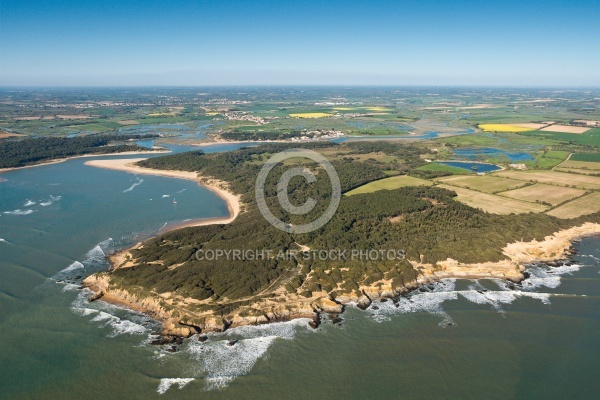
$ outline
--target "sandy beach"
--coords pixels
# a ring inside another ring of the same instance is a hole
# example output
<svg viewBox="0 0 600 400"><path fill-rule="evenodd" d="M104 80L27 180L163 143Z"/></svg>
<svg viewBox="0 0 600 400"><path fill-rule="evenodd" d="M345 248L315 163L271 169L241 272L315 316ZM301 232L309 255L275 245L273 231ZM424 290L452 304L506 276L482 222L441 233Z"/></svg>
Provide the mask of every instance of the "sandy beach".
<svg viewBox="0 0 600 400"><path fill-rule="evenodd" d="M134 164L147 158L135 158L132 159L92 160L85 162L85 165L102 168L115 170L138 174L161 176L190 180L198 182L201 185L212 191L224 200L228 205L229 216L224 218L209 218L197 219L173 224L162 229L159 233L164 233L171 230L187 227L200 226L215 224L227 224L232 222L239 215L241 207L240 202L240 197L229 191L225 182L214 179L206 178L199 176L196 172L182 171L160 170L150 168L146 168L134 165Z"/></svg>

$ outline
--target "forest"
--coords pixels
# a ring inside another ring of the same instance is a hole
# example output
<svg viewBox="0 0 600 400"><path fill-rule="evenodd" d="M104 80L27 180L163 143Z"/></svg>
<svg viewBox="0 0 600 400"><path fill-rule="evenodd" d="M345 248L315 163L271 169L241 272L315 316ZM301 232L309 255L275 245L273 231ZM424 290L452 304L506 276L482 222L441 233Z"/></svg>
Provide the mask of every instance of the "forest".
<svg viewBox="0 0 600 400"><path fill-rule="evenodd" d="M328 223L316 231L304 234L291 234L275 229L261 216L254 199L254 181L263 163L269 155L297 145L271 144L226 153L208 154L193 152L154 158L139 162L143 167L197 171L203 176L215 177L229 182L233 191L242 195L247 211L230 224L190 228L170 232L147 241L141 249L132 250L136 266L114 270L111 274L113 285L125 288L136 287L146 293L175 292L184 297L211 301L198 306L198 310L211 311L224 315L235 309L237 299L257 295L284 277L286 291L308 297L317 292L325 292L332 298L343 293L360 294L359 287L384 279L391 280L399 287L415 278L418 273L407 260L376 261L334 260L257 259L252 261L199 260L194 256L197 250L237 249L285 251L307 246L312 249L402 249L410 260L434 264L450 257L466 263L497 261L505 258L501 250L508 242L538 240L560 229L580 224L583 220L561 220L544 214L500 215L489 214L455 201L455 192L435 187L411 187L350 196L342 196L338 210ZM421 157L428 149L418 145L383 143L356 142L346 144L314 143L301 146L327 154L338 173L343 192L387 175L391 165L368 158L363 162L351 158L353 154L381 154L401 156L403 161L392 166L398 172L411 174L422 164ZM277 200L277 179L290 165L276 165L267 180L265 197L270 210L279 218L292 224L306 223L322 213L329 203L331 188L327 175L315 164L297 161L298 165L312 169L318 180L310 185L300 178L291 179L288 194L293 204L302 204L309 196L317 200L317 206L307 215L288 215L279 208ZM585 217L586 221L600 221L600 213Z"/></svg>
<svg viewBox="0 0 600 400"><path fill-rule="evenodd" d="M10 168L21 167L55 159L88 154L99 154L116 153L128 151L146 151L150 149L126 142L136 140L157 137L157 134L131 135L103 134L91 134L93 135L79 136L70 138L66 137L45 137L9 138L0 140L0 168Z"/></svg>

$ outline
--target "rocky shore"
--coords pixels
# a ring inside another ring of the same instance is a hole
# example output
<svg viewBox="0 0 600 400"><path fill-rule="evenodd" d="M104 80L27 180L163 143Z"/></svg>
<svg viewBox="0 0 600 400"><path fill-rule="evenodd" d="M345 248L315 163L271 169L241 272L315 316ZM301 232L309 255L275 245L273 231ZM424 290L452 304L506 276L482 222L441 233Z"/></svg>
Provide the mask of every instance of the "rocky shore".
<svg viewBox="0 0 600 400"><path fill-rule="evenodd" d="M92 275L84 280L84 285L103 301L120 305L142 312L162 322L163 328L162 334L187 337L201 332L214 331L221 331L240 326L262 324L299 318L310 318L312 327L317 327L323 314L337 315L343 312L346 305L353 304L362 309L368 308L374 300L394 299L410 291L439 280L452 278L465 279L479 279L494 278L507 280L517 283L525 279L524 271L527 265L540 262L550 263L567 259L573 252L572 243L584 237L600 235L600 224L586 223L580 226L559 231L541 241L521 242L510 243L503 249L506 259L501 261L472 264L465 264L452 259L448 259L435 265L412 262L413 266L418 273L418 278L399 287L393 285L391 281L379 281L359 288L359 293L344 293L332 298L325 292L313 293L312 297L307 298L281 290L276 290L270 298L247 299L247 305L239 307L226 315L215 315L211 312L193 312L193 306L197 301L193 299L186 299L174 293L149 294L140 294L131 289L116 288L111 281L110 273L101 273ZM125 256L126 252L110 258L114 268L125 268L132 261Z"/></svg>

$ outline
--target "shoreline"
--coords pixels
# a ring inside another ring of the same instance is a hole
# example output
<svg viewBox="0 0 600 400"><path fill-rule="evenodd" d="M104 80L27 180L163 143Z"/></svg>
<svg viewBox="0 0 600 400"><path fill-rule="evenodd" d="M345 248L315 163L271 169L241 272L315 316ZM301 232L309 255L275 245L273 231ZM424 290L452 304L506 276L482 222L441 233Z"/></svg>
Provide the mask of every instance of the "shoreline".
<svg viewBox="0 0 600 400"><path fill-rule="evenodd" d="M89 154L74 156L67 157L58 159L50 160L39 163L18 167L0 168L0 174L5 172L9 172L19 170L44 166L61 163L74 159L83 158L99 157L110 156L133 155L158 154L162 153L166 154L172 152L169 150L155 150L151 151L150 150L146 151L132 151L111 153L97 154Z"/></svg>
<svg viewBox="0 0 600 400"><path fill-rule="evenodd" d="M226 224L230 223L237 218L241 210L241 203L240 196L233 193L229 190L226 183L217 179L208 178L201 176L194 172L163 170L141 167L133 164L148 158L132 158L130 159L92 160L84 162L85 165L100 168L114 170L136 174L162 176L195 181L201 186L213 192L225 202L227 206L229 215L226 217L211 217L194 219L187 221L174 222L175 226L170 229L165 230L167 227L160 229L157 234L162 234L172 230L195 226L202 226L216 224Z"/></svg>
<svg viewBox="0 0 600 400"><path fill-rule="evenodd" d="M160 176L190 180L196 182L201 186L213 192L226 203L229 215L226 217L213 217L192 219L187 221L176 221L169 224L158 230L156 234L146 239L148 240L162 234L183 228L203 226L218 224L228 224L234 221L241 211L241 203L240 196L229 191L225 182L215 179L210 179L199 176L196 172L163 170L141 167L133 164L148 158L134 158L132 159L96 160L85 161L84 165L93 167L113 170L137 174ZM131 250L137 248L144 243L140 242L132 246L118 251L108 256L111 266L110 270L128 266L127 256Z"/></svg>
<svg viewBox="0 0 600 400"><path fill-rule="evenodd" d="M325 314L342 314L347 306L352 304L363 310L367 309L373 301L385 299L393 301L400 296L417 289L421 286L447 279L500 279L518 284L527 278L525 270L528 265L539 263L551 264L566 260L574 254L573 243L587 237L600 236L600 224L588 222L578 226L560 230L538 241L508 243L502 250L507 259L496 262L488 262L465 264L452 259L441 261L433 265L410 261L417 273L416 278L397 287L391 281L381 280L359 288L359 294L351 293L343 293L331 298L327 292L314 293L311 298L303 298L297 294L287 294L276 300L249 299L252 303L246 308L240 307L227 315L217 316L210 313L202 315L186 314L185 306L172 307L165 303L166 299L156 294L144 297L128 290L111 287L110 276L105 273L92 275L84 280L84 285L94 292L101 300L141 312L159 321L163 326L162 335L188 337L201 332L221 332L231 328L249 325L256 325L302 318L311 318L310 326L314 328ZM111 258L112 267L123 268L136 264L130 260L123 264L124 258ZM245 315L244 311L251 310L258 312L251 315ZM115 264L120 261L121 265Z"/></svg>

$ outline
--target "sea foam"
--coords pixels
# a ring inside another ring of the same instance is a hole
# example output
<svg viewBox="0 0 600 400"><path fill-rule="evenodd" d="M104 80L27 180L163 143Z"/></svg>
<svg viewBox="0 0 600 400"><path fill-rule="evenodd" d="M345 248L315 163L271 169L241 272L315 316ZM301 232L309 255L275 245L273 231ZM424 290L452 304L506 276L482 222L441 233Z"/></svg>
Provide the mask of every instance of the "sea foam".
<svg viewBox="0 0 600 400"><path fill-rule="evenodd" d="M537 266L528 267L527 271L530 275L530 277L523 281L521 285L525 291L531 291L543 287L554 289L561 285L561 276L565 275L569 275L579 270L582 266L578 264L574 264L569 266L565 265L557 267Z"/></svg>
<svg viewBox="0 0 600 400"><path fill-rule="evenodd" d="M102 328L109 327L111 330L107 337L114 337L125 334L132 335L141 335L148 334L151 330L146 326L152 326L156 323L147 316L129 310L100 301L89 303L87 299L91 294L90 290L86 289L79 293L77 297L73 302L71 306L72 311L82 316L93 316L90 322L98 323L98 326ZM115 314L123 314L121 317Z"/></svg>
<svg viewBox="0 0 600 400"><path fill-rule="evenodd" d="M50 195L50 197L48 200L44 201L42 201L39 203L40 205L45 207L50 205L54 203L55 202L60 201L62 198L62 196L54 196Z"/></svg>
<svg viewBox="0 0 600 400"><path fill-rule="evenodd" d="M389 320L391 315L423 312L427 312L441 317L442 321L441 326L446 326L453 322L451 317L443 310L442 304L447 301L456 300L458 297L458 293L455 289L455 279L447 279L433 284L433 291L422 292L418 291L412 292L408 297L399 297L396 305L393 302L377 303L378 310L368 309L376 322L384 322Z"/></svg>
<svg viewBox="0 0 600 400"><path fill-rule="evenodd" d="M160 380L160 382L157 391L160 394L164 394L170 387L174 385L178 385L178 388L181 389L194 380L194 378L164 378Z"/></svg>
<svg viewBox="0 0 600 400"><path fill-rule="evenodd" d="M221 389L229 385L233 380L239 376L248 374L255 364L267 351L274 342L279 339L293 339L298 329L306 329L308 319L298 319L290 321L263 325L241 327L229 330L222 334L213 334L208 342L190 341L187 350L190 355L200 362L200 366L205 374L205 390ZM234 338L239 338L236 344L232 346L227 345Z"/></svg>
<svg viewBox="0 0 600 400"><path fill-rule="evenodd" d="M5 211L4 214L11 215L29 215L37 211L38 210L34 210L30 209L26 210L16 209L17 210L9 211Z"/></svg>
<svg viewBox="0 0 600 400"><path fill-rule="evenodd" d="M134 188L138 186L142 183L144 182L144 180L138 177L136 177L136 182L135 182L127 189L122 192L124 193L131 192Z"/></svg>

